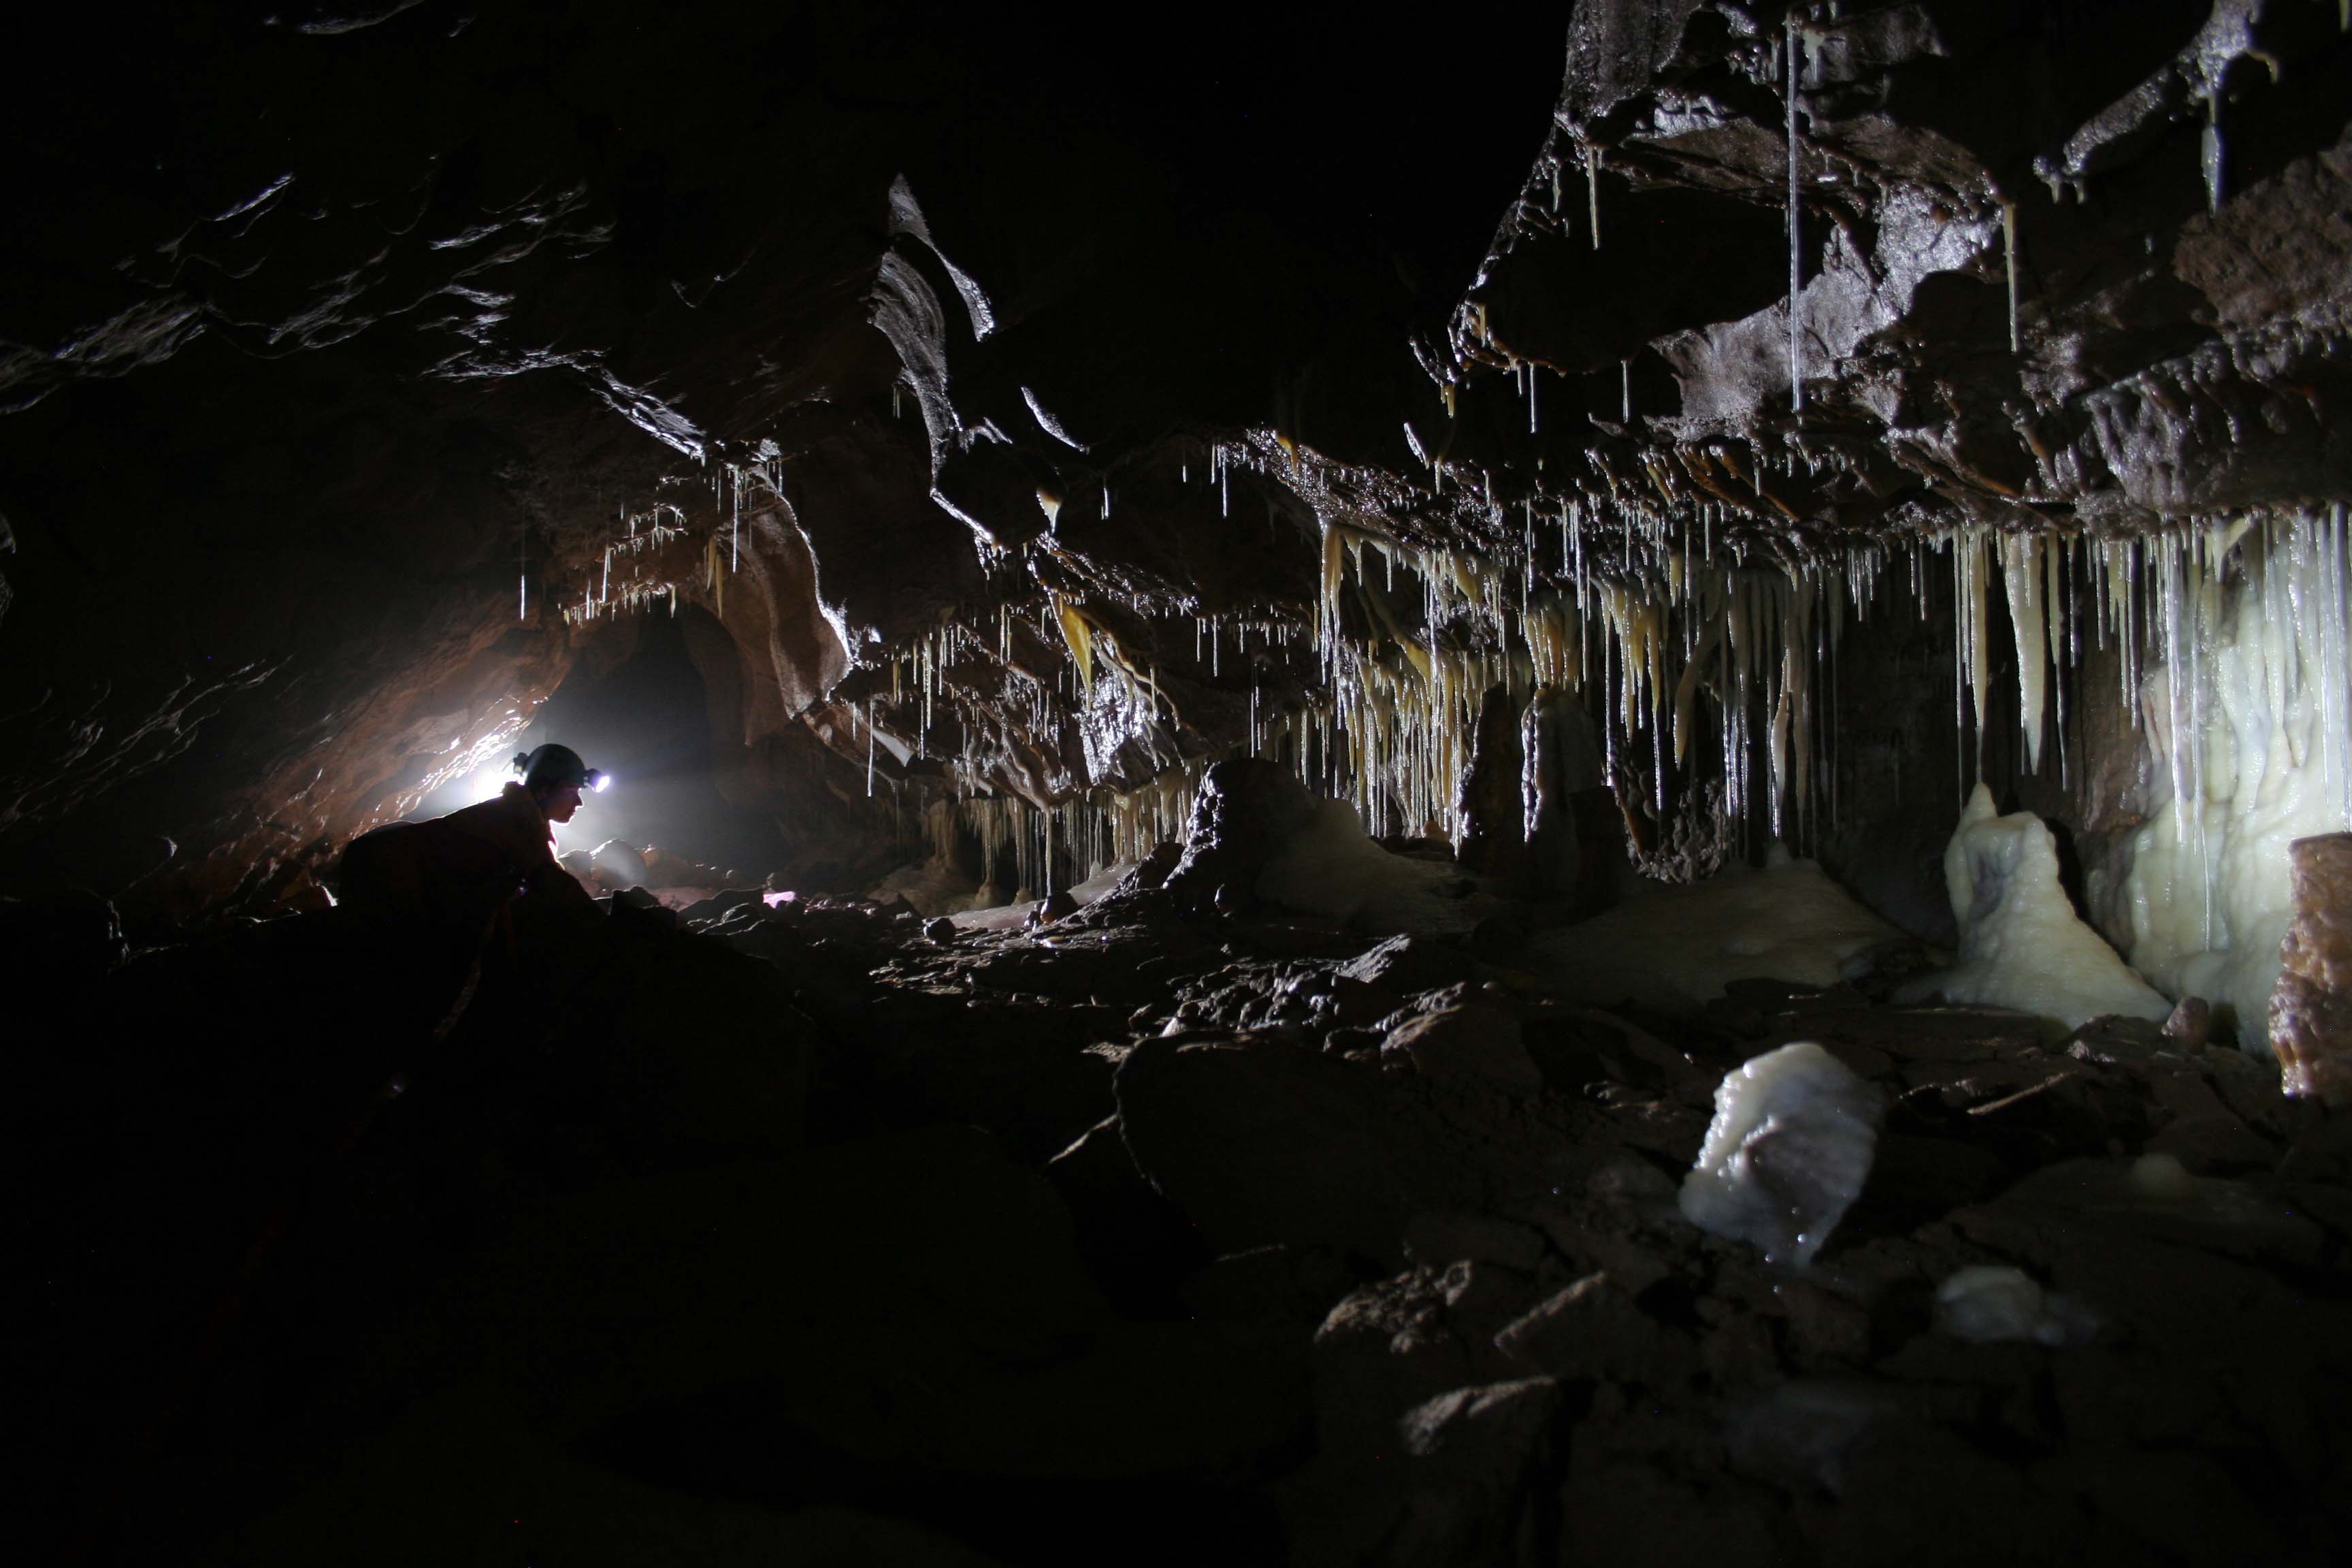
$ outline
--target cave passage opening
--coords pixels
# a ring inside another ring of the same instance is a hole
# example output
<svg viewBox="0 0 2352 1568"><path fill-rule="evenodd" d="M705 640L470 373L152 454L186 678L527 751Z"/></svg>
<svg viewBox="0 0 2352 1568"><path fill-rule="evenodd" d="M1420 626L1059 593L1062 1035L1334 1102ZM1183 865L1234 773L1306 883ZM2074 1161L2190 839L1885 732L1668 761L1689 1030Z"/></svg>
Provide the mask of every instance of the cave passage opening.
<svg viewBox="0 0 2352 1568"><path fill-rule="evenodd" d="M603 658L574 671L541 704L514 742L480 768L426 795L406 819L429 819L493 795L513 773L513 756L551 742L569 746L612 777L610 788L586 796L574 820L555 828L558 853L589 850L615 838L642 853L649 847L757 880L783 859L787 845L775 817L729 801L718 784L709 689L690 653L685 618L649 613L608 627L596 645Z"/></svg>

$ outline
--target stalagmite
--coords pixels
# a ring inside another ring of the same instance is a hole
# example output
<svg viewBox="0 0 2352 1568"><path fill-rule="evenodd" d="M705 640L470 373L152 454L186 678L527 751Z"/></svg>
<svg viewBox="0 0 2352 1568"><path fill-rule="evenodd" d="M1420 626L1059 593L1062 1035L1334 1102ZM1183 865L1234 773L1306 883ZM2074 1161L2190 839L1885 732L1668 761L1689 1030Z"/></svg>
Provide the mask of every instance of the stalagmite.
<svg viewBox="0 0 2352 1568"><path fill-rule="evenodd" d="M2161 1022L2171 1011L2171 1003L2136 977L2113 950L2075 915L2061 886L2055 845L2047 827L2030 812L1999 816L1990 791L1979 782L1946 850L1944 865L1950 903L1961 939L1955 966L1909 984L1900 995L1916 1000L1937 995L1948 1002L1990 1005L2030 1012L2066 1029L2109 1013Z"/></svg>

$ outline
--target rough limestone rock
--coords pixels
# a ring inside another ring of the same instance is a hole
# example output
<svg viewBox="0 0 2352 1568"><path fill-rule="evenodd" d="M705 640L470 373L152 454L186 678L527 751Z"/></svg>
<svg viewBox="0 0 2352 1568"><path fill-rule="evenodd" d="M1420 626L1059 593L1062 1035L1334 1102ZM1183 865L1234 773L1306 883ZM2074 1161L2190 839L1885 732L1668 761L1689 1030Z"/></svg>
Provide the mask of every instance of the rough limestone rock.
<svg viewBox="0 0 2352 1568"><path fill-rule="evenodd" d="M2294 916L2281 947L2283 972L2269 1007L2269 1039L2281 1065L2283 1085L2287 1094L2316 1096L2334 1105L2352 1104L2352 833L2298 839L2291 847Z"/></svg>
<svg viewBox="0 0 2352 1568"><path fill-rule="evenodd" d="M1496 1335L1496 1347L1514 1362L1567 1382L1601 1378L1669 1385L1689 1372L1690 1346L1640 1309L1625 1288L1604 1271L1585 1277L1548 1297Z"/></svg>
<svg viewBox="0 0 2352 1568"><path fill-rule="evenodd" d="M646 857L635 847L618 839L612 839L600 844L591 854L591 868L609 885L617 889L654 886L653 877Z"/></svg>
<svg viewBox="0 0 2352 1568"><path fill-rule="evenodd" d="M1377 1560L1385 1563L1434 1565L1457 1563L1515 1563L1529 1561L1528 1544L1539 1532L1528 1514L1549 1501L1531 1493L1549 1455L1552 1419L1561 1402L1560 1386L1549 1378L1534 1378L1454 1390L1407 1412L1396 1425L1406 1460L1398 1519Z"/></svg>
<svg viewBox="0 0 2352 1568"><path fill-rule="evenodd" d="M1005 1160L990 1139L966 1129L942 1129L819 1149L789 1163L719 1165L587 1189L540 1215L508 1254L483 1262L501 1289L547 1294L566 1304L559 1322L544 1325L528 1310L484 1326L489 1334L520 1336L500 1351L572 1420L625 1425L652 1441L679 1407L751 1382L763 1388L769 1416L753 1440L789 1453L794 1427L851 1458L1006 1476L1053 1472L1113 1476L1241 1464L1286 1442L1305 1414L1304 1358L1244 1329L1115 1321L1071 1250L1068 1219L1045 1179ZM600 1343L610 1352L594 1377L565 1374L570 1359ZM1141 1405L1160 1408L1158 1419L1134 1420ZM681 1212L701 1216L695 1226L670 1223ZM747 1254L734 1237L762 1237Z"/></svg>
<svg viewBox="0 0 2352 1568"><path fill-rule="evenodd" d="M1392 994L1429 991L1466 982L1475 974L1477 965L1469 954L1429 936L1403 935L1389 938L1342 965L1338 973L1352 982L1377 985Z"/></svg>
<svg viewBox="0 0 2352 1568"><path fill-rule="evenodd" d="M1253 757L1219 763L1208 771L1197 794L1183 853L1161 885L1183 908L1205 909L1214 905L1220 889L1233 889L1236 895L1251 893L1268 861L1313 817L1316 801L1290 773L1269 762Z"/></svg>
<svg viewBox="0 0 2352 1568"><path fill-rule="evenodd" d="M1409 1061L1416 1071L1432 1078L1474 1076L1535 1089L1544 1079L1523 1042L1518 1021L1493 1008L1450 1007L1416 1016L1392 1031L1381 1044L1382 1055Z"/></svg>
<svg viewBox="0 0 2352 1568"><path fill-rule="evenodd" d="M1141 1043L1128 1054L1114 1080L1124 1139L1147 1179L1198 1225L1218 1254L1276 1243L1331 1246L1391 1263L1401 1260L1404 1222L1421 1209L1471 1205L1484 1191L1479 1173L1462 1163L1433 1115L1389 1090L1379 1077L1277 1040L1248 1038L1221 1044Z"/></svg>

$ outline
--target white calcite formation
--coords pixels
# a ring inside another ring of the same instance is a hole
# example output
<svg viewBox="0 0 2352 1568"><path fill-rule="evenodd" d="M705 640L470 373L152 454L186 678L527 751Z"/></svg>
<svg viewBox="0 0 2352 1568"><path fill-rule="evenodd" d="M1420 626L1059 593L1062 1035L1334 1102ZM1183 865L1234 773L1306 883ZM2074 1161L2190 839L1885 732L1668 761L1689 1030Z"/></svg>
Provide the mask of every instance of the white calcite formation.
<svg viewBox="0 0 2352 1568"><path fill-rule="evenodd" d="M2024 1342L2053 1346L2087 1340L2097 1331L2096 1316L2068 1297L2045 1291L2040 1284L2015 1267L1982 1264L1958 1269L1941 1284L1936 1297L1937 1326L1948 1335L1974 1343Z"/></svg>
<svg viewBox="0 0 2352 1568"><path fill-rule="evenodd" d="M2281 942L2294 914L2288 850L2294 840L2352 828L2352 653L2347 644L2345 539L2341 519L2236 530L2216 538L2191 538L2166 566L2157 626L2165 660L2139 683L2140 713L2155 760L2152 783L2164 799L2134 840L2131 868L2121 889L2134 967L2170 992L2205 995L2248 1051L2263 1050L2265 1010L2281 974Z"/></svg>
<svg viewBox="0 0 2352 1568"><path fill-rule="evenodd" d="M2031 812L1998 816L1990 790L1979 784L1944 854L1948 891L1961 939L1956 965L1912 984L1901 994L1909 1001L1937 995L1949 1002L1994 1005L2029 1012L2071 1029L2097 1016L2118 1015L2164 1021L2173 1005L2133 973L2113 949L2076 915L2061 885L2054 843L2047 826Z"/></svg>
<svg viewBox="0 0 2352 1568"><path fill-rule="evenodd" d="M1805 985L1830 986L1853 976L1873 951L1899 939L1899 932L1859 904L1813 863L1777 854L1762 869L1733 868L1697 883L1656 888L1582 923L1538 933L1529 942L1533 963L1571 999L1608 1006L1628 999L1660 1011L1687 1011L1724 994L1727 981L1762 976Z"/></svg>
<svg viewBox="0 0 2352 1568"><path fill-rule="evenodd" d="M1302 825L1284 841L1261 871L1255 889L1262 899L1281 908L1329 920L1373 933L1456 934L1469 931L1491 906L1490 900L1465 898L1464 879L1453 866L1391 853L1368 837L1354 807L1343 800L1318 800Z"/></svg>
<svg viewBox="0 0 2352 1568"><path fill-rule="evenodd" d="M1678 1203L1685 1218L1712 1234L1757 1245L1773 1263L1806 1268L1860 1192L1870 1171L1884 1102L1879 1093L1816 1043L1797 1041L1759 1057L1726 1076L1716 1093L1716 1110L1696 1165L1683 1184Z"/></svg>

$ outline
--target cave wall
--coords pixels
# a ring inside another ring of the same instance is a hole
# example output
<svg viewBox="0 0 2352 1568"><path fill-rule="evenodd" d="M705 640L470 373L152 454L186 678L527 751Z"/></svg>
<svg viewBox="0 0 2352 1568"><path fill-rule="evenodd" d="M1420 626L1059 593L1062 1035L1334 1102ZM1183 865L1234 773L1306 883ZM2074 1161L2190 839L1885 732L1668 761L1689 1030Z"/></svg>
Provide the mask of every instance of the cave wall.
<svg viewBox="0 0 2352 1568"><path fill-rule="evenodd" d="M1418 70L1382 24L1333 40L1303 19L1251 17L1252 49L1231 60L1218 14L1165 45L1146 74L1106 74L1090 38L1041 18L980 17L950 6L812 14L704 4L660 17L601 6L469 9L432 0L373 11L199 5L121 36L112 17L62 11L22 36L30 58L110 61L103 94L72 70L33 72L2 108L15 160L1 336L0 884L93 886L160 920L268 899L346 838L503 747L605 626L570 624L624 518L671 504L702 548L739 499L722 472L790 455L789 504L757 496L747 581L730 584L747 699L730 777L748 810L799 816L817 764L787 760L828 729L863 753L840 714L790 727L840 673L808 591L897 644L982 596L971 529L933 491L987 507L985 423L1045 444L1024 387L1088 439L1137 440L1185 418L1232 426L1311 403L1323 429L1384 427L1381 396L1414 374L1382 344L1449 297L1479 225L1412 223L1415 206L1475 216L1509 184L1509 163L1465 152L1508 117L1507 146L1538 121L1555 41L1509 54L1528 91L1434 132L1376 121L1348 148L1327 136L1344 106L1390 96ZM945 343L888 334L891 281L959 351L961 416L939 395ZM1239 176L1269 161L1322 181L1336 200L1323 212ZM1011 741L1039 798L1067 784L1060 744ZM1018 352L982 360L963 290L975 276L994 336ZM689 559L675 575L717 613L720 589ZM1492 169L1485 182L1423 177L1465 163Z"/></svg>
<svg viewBox="0 0 2352 1568"><path fill-rule="evenodd" d="M1699 742L1670 782L1750 776L1742 847L1781 827L1915 930L1940 930L1927 860L1978 752L1961 721L1986 704L1983 770L2003 799L2049 813L2095 872L2130 820L2127 708L2084 655L2071 774L2016 767L1999 591L1979 679L1955 689L1951 563L2009 540L2158 537L2231 511L2326 509L2352 493L2344 326L2352 258L2342 19L2321 4L1772 5L1591 0L1509 58L1479 104L1434 128L1349 110L1402 100L1418 69L1377 26L1344 41L1277 19L1234 58L1205 22L1146 79L1097 79L1083 40L924 12L795 23L699 8L639 34L594 13L463 17L431 1L373 18L190 13L173 59L137 59L120 116L51 85L10 102L41 224L11 251L0 462L10 528L0 881L92 884L158 919L274 900L355 833L507 746L539 702L633 616L682 615L710 706L718 788L738 809L798 826L805 875L844 875L945 799L1069 809L1242 749L1288 756L1381 828L1457 832L1486 691L1570 690L1600 721L1622 802L1654 795L1680 660L1755 593L1774 647L1738 693L1720 669L1690 682L1702 731L1730 710L1814 716L1771 765L1765 731ZM646 95L665 69L697 90Z"/></svg>

